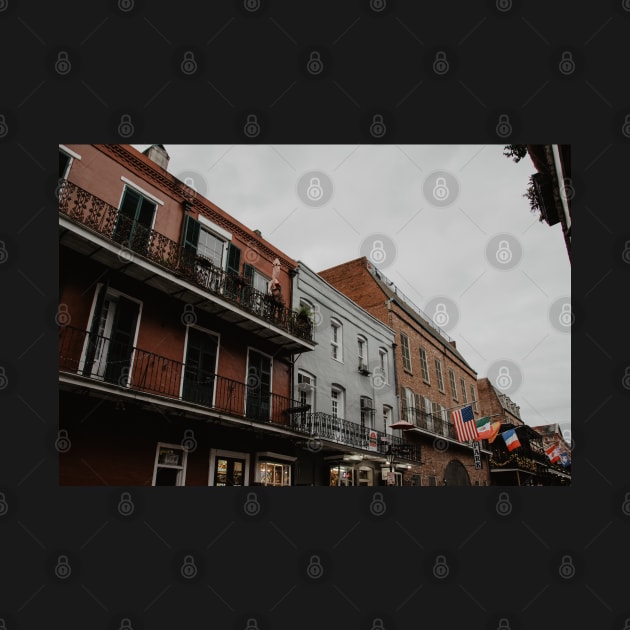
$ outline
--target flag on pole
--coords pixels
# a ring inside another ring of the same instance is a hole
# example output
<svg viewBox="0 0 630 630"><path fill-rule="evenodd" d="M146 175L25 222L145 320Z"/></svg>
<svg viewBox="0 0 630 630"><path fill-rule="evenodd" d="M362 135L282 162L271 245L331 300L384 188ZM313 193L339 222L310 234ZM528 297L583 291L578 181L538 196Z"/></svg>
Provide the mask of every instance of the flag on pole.
<svg viewBox="0 0 630 630"><path fill-rule="evenodd" d="M488 439L487 437L489 443L493 443L495 439L499 433L501 426L501 421L496 421L492 423L492 431L491 435Z"/></svg>
<svg viewBox="0 0 630 630"><path fill-rule="evenodd" d="M544 449L551 463L554 463L560 460L560 451L558 445L554 444L546 449Z"/></svg>
<svg viewBox="0 0 630 630"><path fill-rule="evenodd" d="M463 443L472 440L477 440L479 439L473 413L472 406L468 405L451 413L454 423L458 440Z"/></svg>
<svg viewBox="0 0 630 630"><path fill-rule="evenodd" d="M492 430L492 424L489 417L485 417L476 421L476 426L479 438L482 439L487 439L490 437Z"/></svg>
<svg viewBox="0 0 630 630"><path fill-rule="evenodd" d="M517 448L521 447L521 444L514 429L509 429L511 430L506 431L501 434L502 435L509 452Z"/></svg>

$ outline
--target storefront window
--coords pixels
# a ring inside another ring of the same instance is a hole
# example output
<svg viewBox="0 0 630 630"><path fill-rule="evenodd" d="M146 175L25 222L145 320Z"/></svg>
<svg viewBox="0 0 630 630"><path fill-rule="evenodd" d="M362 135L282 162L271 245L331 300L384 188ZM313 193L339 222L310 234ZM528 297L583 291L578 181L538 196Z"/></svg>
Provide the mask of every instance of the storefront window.
<svg viewBox="0 0 630 630"><path fill-rule="evenodd" d="M291 468L289 464L284 464L265 461L259 462L260 485L271 486L291 486Z"/></svg>
<svg viewBox="0 0 630 630"><path fill-rule="evenodd" d="M332 466L330 469L330 486L334 486L338 487L343 486L354 486L354 474L355 472L353 468L345 466Z"/></svg>

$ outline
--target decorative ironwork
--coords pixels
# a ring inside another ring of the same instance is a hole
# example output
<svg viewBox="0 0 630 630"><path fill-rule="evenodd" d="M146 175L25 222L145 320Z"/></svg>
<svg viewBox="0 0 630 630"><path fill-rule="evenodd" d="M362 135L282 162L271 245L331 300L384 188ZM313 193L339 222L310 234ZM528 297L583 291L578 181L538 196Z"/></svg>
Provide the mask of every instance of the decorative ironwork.
<svg viewBox="0 0 630 630"><path fill-rule="evenodd" d="M178 243L130 218L119 213L118 209L72 183L65 180L59 191L59 212L116 243L182 277L209 292L235 304L248 313L272 323L287 332L307 341L313 341L313 321L299 316L299 312L275 300L273 296L254 289L243 276L221 269L205 258L181 247Z"/></svg>
<svg viewBox="0 0 630 630"><path fill-rule="evenodd" d="M109 338L66 325L59 330L59 372L80 375L89 379L114 385L135 391L148 393L200 405L208 409L261 422L287 426L289 411L300 405L298 401L256 388L249 387L245 383L226 378L136 347L114 342Z"/></svg>
<svg viewBox="0 0 630 630"><path fill-rule="evenodd" d="M295 430L311 437L317 438L375 453L384 456L390 453L399 458L415 462L420 462L420 447L406 442L400 437L387 434L323 412L304 412L294 414L291 421L291 427Z"/></svg>

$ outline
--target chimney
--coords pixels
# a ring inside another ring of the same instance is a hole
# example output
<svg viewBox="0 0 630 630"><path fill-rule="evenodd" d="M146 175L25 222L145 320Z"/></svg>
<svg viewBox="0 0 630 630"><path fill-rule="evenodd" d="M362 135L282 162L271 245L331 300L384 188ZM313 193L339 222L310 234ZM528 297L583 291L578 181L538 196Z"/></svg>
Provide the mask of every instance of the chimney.
<svg viewBox="0 0 630 630"><path fill-rule="evenodd" d="M166 170L169 162L170 158L163 145L159 144L154 144L147 148L143 153L145 155L163 169Z"/></svg>

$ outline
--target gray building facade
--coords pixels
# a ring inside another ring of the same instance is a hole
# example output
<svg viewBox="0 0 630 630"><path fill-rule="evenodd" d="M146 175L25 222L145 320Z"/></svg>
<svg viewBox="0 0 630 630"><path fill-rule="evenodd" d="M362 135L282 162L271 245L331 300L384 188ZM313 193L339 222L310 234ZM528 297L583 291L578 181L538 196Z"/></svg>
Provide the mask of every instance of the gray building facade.
<svg viewBox="0 0 630 630"><path fill-rule="evenodd" d="M394 357L395 332L341 293L299 260L292 293L294 309L305 309L314 324L315 350L295 356L293 374L293 396L304 410L295 420L305 436L305 457L301 457L297 482L337 486L360 486L397 485L402 483L402 471L420 458L419 448L407 442L402 431L391 427L400 418Z"/></svg>

